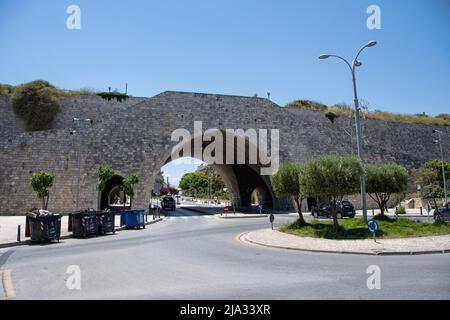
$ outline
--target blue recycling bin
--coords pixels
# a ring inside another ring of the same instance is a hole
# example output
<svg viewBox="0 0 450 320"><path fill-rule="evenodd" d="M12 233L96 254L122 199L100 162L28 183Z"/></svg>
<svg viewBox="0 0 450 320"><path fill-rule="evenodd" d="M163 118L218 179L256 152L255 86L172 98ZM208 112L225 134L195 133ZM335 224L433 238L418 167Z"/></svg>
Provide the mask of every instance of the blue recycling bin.
<svg viewBox="0 0 450 320"><path fill-rule="evenodd" d="M139 229L140 227L145 228L145 223L144 218L145 210L121 210L120 219L120 224L121 226L125 226L127 228L135 228Z"/></svg>

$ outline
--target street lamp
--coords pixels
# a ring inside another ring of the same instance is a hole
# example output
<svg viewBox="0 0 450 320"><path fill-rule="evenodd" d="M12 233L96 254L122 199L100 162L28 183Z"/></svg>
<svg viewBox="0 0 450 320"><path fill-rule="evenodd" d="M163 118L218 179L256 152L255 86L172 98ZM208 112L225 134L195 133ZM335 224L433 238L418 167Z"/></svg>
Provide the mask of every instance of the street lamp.
<svg viewBox="0 0 450 320"><path fill-rule="evenodd" d="M352 76L354 97L355 115L358 156L361 162L364 163L363 154L363 141L361 124L360 119L360 109L358 97L357 93L356 78L356 68L361 66L362 64L358 59L363 50L366 48L375 46L378 42L371 40L359 50L355 58L352 63L340 56L332 54L321 54L318 59L327 59L331 57L334 57L344 61L349 68L351 72ZM361 197L363 209L363 218L366 223L367 221L367 202L366 195L365 174L363 169L360 178L360 187Z"/></svg>
<svg viewBox="0 0 450 320"><path fill-rule="evenodd" d="M79 209L79 204L80 186L81 164L81 153L83 142L84 128L84 124L90 124L94 123L92 119L85 119L73 118L73 121L76 125L79 131L79 149L77 153L77 166L78 170L77 175L77 182L76 203L76 211L80 210ZM78 131L73 131L72 133Z"/></svg>
<svg viewBox="0 0 450 320"><path fill-rule="evenodd" d="M444 161L444 156L442 144L442 140L441 136L442 132L438 130L433 130L432 133L438 135L438 139L434 141L434 144L439 144L441 157L442 171L442 177L443 181L444 193L445 205L448 201L447 190L446 179L446 175Z"/></svg>

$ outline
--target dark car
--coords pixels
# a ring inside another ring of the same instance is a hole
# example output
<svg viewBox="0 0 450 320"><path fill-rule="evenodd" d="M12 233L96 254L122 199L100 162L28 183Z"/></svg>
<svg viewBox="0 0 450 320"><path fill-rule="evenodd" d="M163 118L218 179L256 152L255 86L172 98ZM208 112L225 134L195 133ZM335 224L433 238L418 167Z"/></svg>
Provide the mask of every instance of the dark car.
<svg viewBox="0 0 450 320"><path fill-rule="evenodd" d="M166 210L166 208L169 208L173 210L176 210L176 202L174 198L175 197L170 196L166 196L162 198L161 202L161 206L163 210Z"/></svg>
<svg viewBox="0 0 450 320"><path fill-rule="evenodd" d="M354 218L356 214L356 211L353 204L350 202L345 200L343 201L338 201L337 204L337 213L336 215L338 219L344 218L345 217ZM332 217L331 210L331 204L329 203L321 203L318 207L314 207L312 211L312 215L316 218L323 217L331 218Z"/></svg>
<svg viewBox="0 0 450 320"><path fill-rule="evenodd" d="M450 202L448 203L442 207L437 208L434 213L434 220L437 221L450 221Z"/></svg>

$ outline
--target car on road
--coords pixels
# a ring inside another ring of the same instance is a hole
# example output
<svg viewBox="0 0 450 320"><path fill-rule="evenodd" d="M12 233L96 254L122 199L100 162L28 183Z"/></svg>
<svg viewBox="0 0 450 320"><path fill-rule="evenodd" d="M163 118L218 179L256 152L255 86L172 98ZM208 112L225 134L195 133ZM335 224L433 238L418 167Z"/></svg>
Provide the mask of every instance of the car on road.
<svg viewBox="0 0 450 320"><path fill-rule="evenodd" d="M447 203L447 204L442 207L437 208L435 211L433 216L435 221L450 221L450 202Z"/></svg>
<svg viewBox="0 0 450 320"><path fill-rule="evenodd" d="M337 207L337 214L336 214L338 219L341 219L345 217L351 218L355 218L356 212L354 205L349 201L345 200L343 201L337 201L336 205ZM312 215L316 218L323 217L330 218L332 217L331 210L332 209L330 203L321 203L318 207L314 207L312 210Z"/></svg>
<svg viewBox="0 0 450 320"><path fill-rule="evenodd" d="M163 210L166 210L166 208L170 208L172 210L176 210L176 202L173 196L164 196L161 201L161 206Z"/></svg>

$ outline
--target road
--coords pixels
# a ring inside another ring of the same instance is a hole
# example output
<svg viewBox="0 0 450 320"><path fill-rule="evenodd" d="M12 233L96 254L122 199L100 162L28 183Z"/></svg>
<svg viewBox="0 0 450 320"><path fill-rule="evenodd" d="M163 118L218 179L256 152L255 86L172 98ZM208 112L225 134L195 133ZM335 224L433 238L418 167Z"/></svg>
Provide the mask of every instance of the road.
<svg viewBox="0 0 450 320"><path fill-rule="evenodd" d="M369 256L310 253L268 248L244 244L235 239L242 232L269 227L267 219L222 219L198 214L178 208L167 220L149 226L144 230L131 230L121 231L114 235L85 239L68 239L59 244L40 246L25 246L0 250L0 269L10 272L15 299L394 299L450 299L450 255L396 256ZM369 265L378 265L381 270L381 290L368 290L366 283L369 276L366 272ZM70 265L79 266L81 273L81 290L69 290L65 284L70 275L66 272ZM292 221L293 217L276 216L276 225Z"/></svg>

